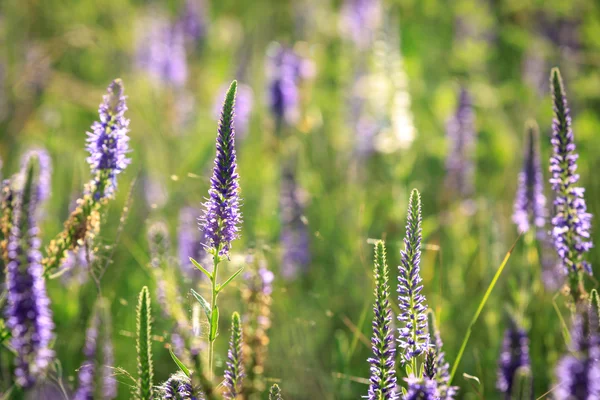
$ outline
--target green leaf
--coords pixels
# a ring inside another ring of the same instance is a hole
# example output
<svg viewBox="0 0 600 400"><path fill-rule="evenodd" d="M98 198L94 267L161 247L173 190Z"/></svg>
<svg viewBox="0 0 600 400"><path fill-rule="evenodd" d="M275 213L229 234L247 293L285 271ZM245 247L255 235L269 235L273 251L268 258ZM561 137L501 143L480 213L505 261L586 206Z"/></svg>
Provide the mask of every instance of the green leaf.
<svg viewBox="0 0 600 400"><path fill-rule="evenodd" d="M244 268L242 267L237 271L224 282L223 284L219 285L218 290L217 288L217 293L224 289L230 282L242 272Z"/></svg>
<svg viewBox="0 0 600 400"><path fill-rule="evenodd" d="M477 382L478 385L481 385L481 383L478 377L472 375L466 374L468 373L463 373L463 377L468 380L472 380Z"/></svg>
<svg viewBox="0 0 600 400"><path fill-rule="evenodd" d="M467 329L457 356L452 367L449 383L447 384L451 384L456 373L467 344L471 334L472 330L478 319L497 282L509 260L516 245L521 236L519 236L508 251L488 287Z"/></svg>
<svg viewBox="0 0 600 400"><path fill-rule="evenodd" d="M213 277L211 273L201 266L197 261L190 257L189 259L195 267L201 271L212 281Z"/></svg>
<svg viewBox="0 0 600 400"><path fill-rule="evenodd" d="M145 285L140 292L137 309L137 325L136 329L137 337L137 360L138 378L136 384L136 392L138 400L150 400L152 396L153 380L153 367L151 341L151 303L148 289Z"/></svg>
<svg viewBox="0 0 600 400"><path fill-rule="evenodd" d="M597 290L593 289L590 293L589 301L589 305L591 309L592 312L595 313L595 317L599 319L600 321L600 297Z"/></svg>
<svg viewBox="0 0 600 400"><path fill-rule="evenodd" d="M173 360L184 374L189 377L191 376L191 374L189 370L178 358L174 353L170 347L169 350L171 356Z"/></svg>
<svg viewBox="0 0 600 400"><path fill-rule="evenodd" d="M207 317L208 322L210 323L211 319L211 306L209 302L202 296L193 289L191 289L191 292L203 309Z"/></svg>
<svg viewBox="0 0 600 400"><path fill-rule="evenodd" d="M215 307L213 312L212 313L210 324L210 328L209 341L212 341L211 342L215 340L218 334L218 330L219 312L218 307Z"/></svg>

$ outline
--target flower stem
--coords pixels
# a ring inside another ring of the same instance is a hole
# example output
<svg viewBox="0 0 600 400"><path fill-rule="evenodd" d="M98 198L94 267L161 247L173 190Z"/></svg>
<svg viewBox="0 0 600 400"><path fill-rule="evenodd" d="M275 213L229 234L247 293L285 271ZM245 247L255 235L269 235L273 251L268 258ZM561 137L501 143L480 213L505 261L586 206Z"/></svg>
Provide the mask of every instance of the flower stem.
<svg viewBox="0 0 600 400"><path fill-rule="evenodd" d="M215 311L217 307L217 298L218 294L217 289L217 277L219 261L218 252L213 258L213 270L211 282L211 317ZM208 361L208 370L209 380L212 381L214 374L213 368L214 364L214 342L217 338L209 338ZM213 329L211 326L211 332ZM214 330L218 332L218 329ZM218 325L218 320L216 322ZM212 324L212 317L211 322Z"/></svg>

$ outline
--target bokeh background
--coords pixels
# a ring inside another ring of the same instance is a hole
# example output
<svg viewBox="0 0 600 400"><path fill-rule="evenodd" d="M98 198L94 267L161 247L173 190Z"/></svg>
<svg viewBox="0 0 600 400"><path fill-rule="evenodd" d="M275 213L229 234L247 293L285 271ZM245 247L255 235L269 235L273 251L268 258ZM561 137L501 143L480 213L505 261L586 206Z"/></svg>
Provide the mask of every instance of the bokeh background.
<svg viewBox="0 0 600 400"><path fill-rule="evenodd" d="M600 2L588 0L454 0L373 0L135 1L3 0L0 4L0 148L4 177L17 171L20 155L31 146L43 146L50 152L54 165L51 196L42 226L45 242L57 234L89 175L84 143L107 85L113 78L122 77L128 97L132 163L120 177L118 195L107 211L101 236L97 239L98 257L113 257L100 284L101 294L110 301L116 366L135 372L135 301L142 286L147 284L155 295L146 231L151 220L164 219L171 231L174 271L179 271L177 232L182 224L196 222L179 218L183 207L199 207L207 193L217 125L216 108L223 97L224 85L237 78L251 100L245 129L238 125L237 147L244 220L241 239L235 243L230 269L243 262L249 250L263 254L275 275L268 361L265 374L269 383L278 382L290 399L348 399L366 395L372 295L372 238L386 238L395 283L410 189L418 188L423 195L424 249L421 266L428 303L437 316L450 363L454 360L471 317L504 256L518 236L510 217L523 155L524 123L533 118L539 122L545 178L550 150L551 107L548 79L551 66L561 67L573 115L573 129L580 154L579 169L591 214L600 213L600 181L594 176L600 165ZM459 398L500 398L495 389L496 365L508 314L517 314L530 336L536 398L553 386L555 363L566 347L551 290L542 284L540 265L520 240L472 335L454 382L461 387ZM55 279L48 283L57 334L56 346L66 386L72 385L81 361L85 330L99 287L84 276ZM446 185L449 144L445 125L456 111L461 88L471 93L476 133L473 141L474 191L462 197ZM270 106L273 55L282 48L291 49L299 60L297 109L279 121ZM293 170L298 229L306 231L306 246L298 262L291 266L286 260L282 193L290 182L281 177ZM156 381L163 381L176 369L166 348L173 322L162 318L154 296ZM245 311L238 289L221 296L224 334L232 311ZM191 312L190 286L203 290L203 283L182 277L179 287L185 312ZM218 342L218 371L222 368L227 343L223 334ZM120 376L119 399L129 399L128 381ZM361 20L348 9L364 2ZM592 250L590 260L598 272L599 252ZM565 314L562 296L556 297L556 307ZM129 207L126 221L120 222L123 206ZM3 385L11 380L4 370Z"/></svg>

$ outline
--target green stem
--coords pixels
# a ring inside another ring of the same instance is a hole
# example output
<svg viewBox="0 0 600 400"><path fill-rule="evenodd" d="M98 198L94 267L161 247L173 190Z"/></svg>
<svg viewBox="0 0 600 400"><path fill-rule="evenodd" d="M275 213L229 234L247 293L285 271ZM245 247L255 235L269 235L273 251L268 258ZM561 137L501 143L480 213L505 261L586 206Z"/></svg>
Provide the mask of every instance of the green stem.
<svg viewBox="0 0 600 400"><path fill-rule="evenodd" d="M217 279L219 259L217 254L213 258L213 269L211 283L211 316L215 312L217 303L217 298L218 294L217 289ZM209 339L208 360L208 372L209 380L212 381L213 377L214 355L214 342L216 338ZM213 329L211 326L211 330Z"/></svg>

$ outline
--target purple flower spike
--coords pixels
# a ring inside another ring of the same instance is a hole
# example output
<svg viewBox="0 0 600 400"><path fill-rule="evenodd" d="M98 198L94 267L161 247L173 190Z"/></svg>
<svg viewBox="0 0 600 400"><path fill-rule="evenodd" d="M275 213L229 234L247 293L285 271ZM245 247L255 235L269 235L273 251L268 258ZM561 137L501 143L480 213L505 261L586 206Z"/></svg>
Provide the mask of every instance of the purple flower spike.
<svg viewBox="0 0 600 400"><path fill-rule="evenodd" d="M449 151L446 163L447 172L446 185L451 192L459 194L463 199L469 197L473 192L473 174L474 170L473 161L473 150L475 139L474 116L471 97L467 91L463 88L460 93L459 102L455 115L448 121L446 130L449 143Z"/></svg>
<svg viewBox="0 0 600 400"><path fill-rule="evenodd" d="M518 327L515 322L511 320L509 328L505 331L502 349L499 360L497 387L500 392L504 394L506 399L510 400L512 395L514 379L519 368L530 368L531 364L529 353L529 341L526 333L523 329Z"/></svg>
<svg viewBox="0 0 600 400"><path fill-rule="evenodd" d="M110 84L99 108L100 121L92 124L92 132L88 132L87 149L90 154L87 160L95 176L96 194L98 198L112 197L117 186L116 178L127 166L132 161L126 156L129 151L129 138L127 134L129 130L129 120L123 116L127 108L125 100L123 83L120 79L116 79Z"/></svg>
<svg viewBox="0 0 600 400"><path fill-rule="evenodd" d="M576 162L578 158L571 123L571 119L561 75L558 69L554 68L551 73L551 83L554 115L552 136L553 154L550 159L550 171L552 175L550 182L555 193L554 207L555 213L552 222L553 228L551 232L556 250L564 268L569 277L571 292L576 302L580 299L582 290L579 286L581 281L581 272L584 271L591 275L592 271L590 264L584 260L584 256L593 246L590 237L591 222L592 216L587 211L586 203L584 199L584 188L576 186L579 179Z"/></svg>
<svg viewBox="0 0 600 400"><path fill-rule="evenodd" d="M564 400L579 399L590 400L600 398L600 340L598 331L590 330L589 320L579 314L575 319L571 332L571 346L570 353L564 356L559 363L556 370L558 384L555 394L555 400Z"/></svg>
<svg viewBox="0 0 600 400"><path fill-rule="evenodd" d="M234 112L234 121L236 129L236 139L243 139L246 135L253 107L253 91L249 86L238 83ZM218 118L228 87L222 87L219 91L214 107L214 114L216 118Z"/></svg>
<svg viewBox="0 0 600 400"><path fill-rule="evenodd" d="M238 395L241 392L242 380L244 376L244 370L242 362L242 347L243 341L240 317L238 313L234 312L232 316L231 335L229 344L227 364L224 375L224 386L227 388L223 396L227 399L232 400L236 399Z"/></svg>
<svg viewBox="0 0 600 400"><path fill-rule="evenodd" d="M307 272L311 259L310 248L310 239L308 230L303 218L304 206L301 196L301 192L297 185L294 174L290 169L285 169L282 178L280 199L281 215L281 221L282 225L280 239L283 251L281 269L281 273L284 278L290 280L295 278L299 275Z"/></svg>
<svg viewBox="0 0 600 400"><path fill-rule="evenodd" d="M398 286L400 312L398 319L403 326L399 329L398 343L403 350L403 359L406 364L427 350L430 345L427 323L425 296L421 294L422 289L420 273L421 241L421 199L418 191L413 189L409 202L406 229L406 236L404 240L405 248L401 253L401 263L399 267Z"/></svg>
<svg viewBox="0 0 600 400"><path fill-rule="evenodd" d="M209 194L210 198L205 204L205 212L199 221L207 240L207 244L210 253L225 257L229 255L232 241L239 237L239 228L242 218L239 208L239 189L236 159L234 122L234 111L237 82L233 81L228 91L223 107L219 124L216 146L216 156Z"/></svg>
<svg viewBox="0 0 600 400"><path fill-rule="evenodd" d="M378 400L399 399L396 390L395 359L396 349L391 325L392 315L389 298L388 270L385 246L382 241L378 241L375 248L374 277L376 281L373 326L373 335L371 341L374 357L367 359L371 365L370 370L371 374L368 395L368 400Z"/></svg>
<svg viewBox="0 0 600 400"><path fill-rule="evenodd" d="M531 120L526 129L527 141L523 166L519 176L519 181L514 206L513 221L517 226L520 233L526 233L533 224L539 236L543 231L546 221L547 214L543 183L543 174L541 166L538 135L539 136L537 124Z"/></svg>
<svg viewBox="0 0 600 400"><path fill-rule="evenodd" d="M28 163L22 173L25 178L24 187L16 193L16 205L14 209L12 228L8 238L7 255L7 272L6 281L7 291L6 324L12 335L11 344L16 353L15 383L22 387L31 387L43 376L54 358L54 353L49 346L54 337L53 332L54 325L50 308L50 301L47 296L41 261L39 230L37 223L38 192L39 185L36 181L34 163ZM37 171L42 172L40 167Z"/></svg>

